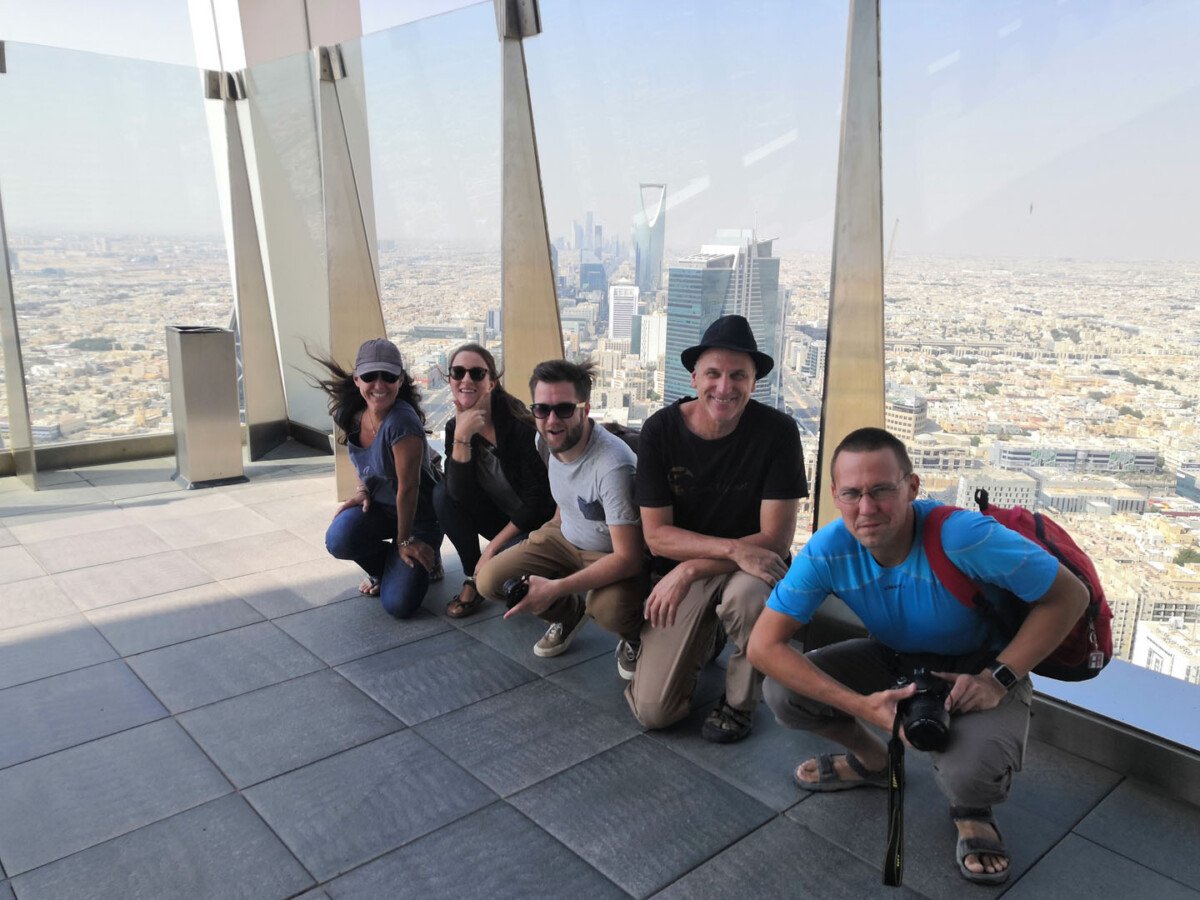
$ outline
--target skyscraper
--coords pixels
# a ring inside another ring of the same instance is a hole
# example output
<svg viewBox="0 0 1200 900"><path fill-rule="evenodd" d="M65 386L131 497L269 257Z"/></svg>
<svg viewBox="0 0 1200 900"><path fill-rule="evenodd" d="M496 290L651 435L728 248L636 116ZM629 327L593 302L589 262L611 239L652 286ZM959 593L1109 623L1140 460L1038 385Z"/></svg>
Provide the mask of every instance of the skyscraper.
<svg viewBox="0 0 1200 900"><path fill-rule="evenodd" d="M665 402L671 402L690 393L690 378L678 359L682 350L697 343L706 327L721 315L736 314L744 316L750 324L761 351L771 356L778 362L782 360L784 332L783 321L784 311L779 289L779 258L772 256L772 240L759 241L753 231L718 231L716 244L702 246L699 253L682 259L670 269L667 305L667 333ZM758 382L753 397L763 403L776 408L779 401L782 366L777 365L771 374Z"/></svg>
<svg viewBox="0 0 1200 900"><path fill-rule="evenodd" d="M639 291L637 285L627 284L615 284L608 289L608 338L613 339L632 339L631 328L632 320L637 310Z"/></svg>
<svg viewBox="0 0 1200 900"><path fill-rule="evenodd" d="M641 209L634 219L635 278L639 289L644 293L651 293L661 288L665 231L665 214L666 184L643 183L639 185ZM657 199L653 199L655 190L658 192ZM647 202L649 190L650 203L648 208Z"/></svg>

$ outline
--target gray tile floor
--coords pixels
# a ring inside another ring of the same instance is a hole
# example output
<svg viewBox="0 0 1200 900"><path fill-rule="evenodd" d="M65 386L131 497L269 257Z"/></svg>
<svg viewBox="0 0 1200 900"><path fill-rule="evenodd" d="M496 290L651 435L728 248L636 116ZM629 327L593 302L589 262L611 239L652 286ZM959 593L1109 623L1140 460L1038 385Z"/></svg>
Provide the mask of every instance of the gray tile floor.
<svg viewBox="0 0 1200 900"><path fill-rule="evenodd" d="M12 477L0 481L0 899L103 897L646 897L1055 896L1200 897L1200 811L1049 746L1031 741L1026 767L999 818L1016 861L1008 889L973 888L958 878L951 826L926 761L910 753L905 890L880 886L886 807L883 791L805 797L791 783L790 768L820 742L782 729L761 708L750 740L725 748L698 739L699 721L722 689L719 666L704 671L693 718L664 733L643 733L623 703L609 635L589 624L568 655L540 661L529 650L541 630L533 620L503 622L496 607L458 623L442 613L461 576L454 556L418 618L398 623L356 592L357 570L324 554L323 531L334 503L331 461L292 447L248 468L247 484L187 492L169 482L173 460L153 460L53 473L45 490L32 494Z"/></svg>

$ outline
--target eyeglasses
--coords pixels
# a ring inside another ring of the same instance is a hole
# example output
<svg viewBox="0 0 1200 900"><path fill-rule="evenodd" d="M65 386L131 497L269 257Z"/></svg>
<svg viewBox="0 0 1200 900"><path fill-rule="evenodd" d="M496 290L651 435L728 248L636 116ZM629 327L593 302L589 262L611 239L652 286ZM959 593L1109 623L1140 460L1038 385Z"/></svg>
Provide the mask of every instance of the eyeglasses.
<svg viewBox="0 0 1200 900"><path fill-rule="evenodd" d="M394 384L400 379L400 375L382 371L374 371L361 374L357 377L363 382L368 383L372 383L378 378L382 378L387 384Z"/></svg>
<svg viewBox="0 0 1200 900"><path fill-rule="evenodd" d="M865 491L852 488L840 490L835 493L835 501L846 506L856 506L864 496L869 496L873 503L880 505L886 504L895 498L901 486L911 476L905 475L897 483L877 485Z"/></svg>
<svg viewBox="0 0 1200 900"><path fill-rule="evenodd" d="M451 379L460 381L469 375L471 380L475 382L480 382L490 374L485 367L475 367L451 366L449 369L449 375Z"/></svg>
<svg viewBox="0 0 1200 900"><path fill-rule="evenodd" d="M577 410L587 405L586 402L573 403L569 402L556 403L558 404L535 403L530 406L530 410L536 419L547 419L552 411L560 421L572 418Z"/></svg>

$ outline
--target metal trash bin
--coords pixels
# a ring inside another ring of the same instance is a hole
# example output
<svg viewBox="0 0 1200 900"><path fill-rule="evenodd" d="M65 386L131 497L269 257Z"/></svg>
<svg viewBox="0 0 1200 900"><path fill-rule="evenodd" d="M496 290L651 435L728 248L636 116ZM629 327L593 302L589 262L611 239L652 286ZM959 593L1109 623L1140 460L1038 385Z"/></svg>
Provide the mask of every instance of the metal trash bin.
<svg viewBox="0 0 1200 900"><path fill-rule="evenodd" d="M248 481L244 474L234 334L231 330L217 327L168 325L166 329L172 412L176 445L177 470L173 479L188 489Z"/></svg>

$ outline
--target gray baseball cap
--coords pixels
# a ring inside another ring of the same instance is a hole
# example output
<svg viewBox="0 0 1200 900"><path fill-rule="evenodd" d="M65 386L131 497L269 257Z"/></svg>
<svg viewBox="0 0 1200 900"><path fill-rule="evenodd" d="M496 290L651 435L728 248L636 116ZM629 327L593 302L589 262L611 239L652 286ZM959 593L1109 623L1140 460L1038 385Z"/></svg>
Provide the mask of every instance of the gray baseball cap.
<svg viewBox="0 0 1200 900"><path fill-rule="evenodd" d="M359 376L369 372L381 371L399 376L404 374L403 366L400 352L396 345L387 339L372 339L364 342L360 347L355 362L354 375Z"/></svg>

